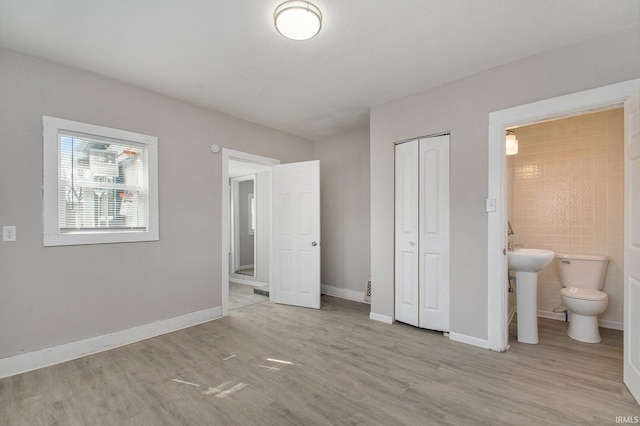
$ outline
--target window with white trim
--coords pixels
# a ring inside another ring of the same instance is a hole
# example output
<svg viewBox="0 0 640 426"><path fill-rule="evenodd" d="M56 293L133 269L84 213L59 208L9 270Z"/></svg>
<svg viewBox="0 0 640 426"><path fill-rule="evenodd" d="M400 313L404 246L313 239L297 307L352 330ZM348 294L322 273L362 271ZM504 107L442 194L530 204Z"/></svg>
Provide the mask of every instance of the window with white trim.
<svg viewBox="0 0 640 426"><path fill-rule="evenodd" d="M109 243L158 240L157 153L157 137L51 117L43 116L44 188L44 200L43 217L45 246Z"/></svg>

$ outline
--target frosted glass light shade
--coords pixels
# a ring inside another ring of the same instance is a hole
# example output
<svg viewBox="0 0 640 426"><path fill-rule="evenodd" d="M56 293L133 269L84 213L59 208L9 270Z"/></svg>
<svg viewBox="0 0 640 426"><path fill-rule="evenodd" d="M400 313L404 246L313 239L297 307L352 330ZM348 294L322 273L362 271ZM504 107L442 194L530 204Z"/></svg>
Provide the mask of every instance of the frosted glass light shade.
<svg viewBox="0 0 640 426"><path fill-rule="evenodd" d="M518 153L518 141L516 138L515 134L511 133L510 133L506 135L506 155L514 155Z"/></svg>
<svg viewBox="0 0 640 426"><path fill-rule="evenodd" d="M312 38L320 31L322 23L322 15L319 9L314 5L306 1L291 0L284 3L277 7L274 14L274 23L277 30L284 36L293 40L304 40Z"/></svg>

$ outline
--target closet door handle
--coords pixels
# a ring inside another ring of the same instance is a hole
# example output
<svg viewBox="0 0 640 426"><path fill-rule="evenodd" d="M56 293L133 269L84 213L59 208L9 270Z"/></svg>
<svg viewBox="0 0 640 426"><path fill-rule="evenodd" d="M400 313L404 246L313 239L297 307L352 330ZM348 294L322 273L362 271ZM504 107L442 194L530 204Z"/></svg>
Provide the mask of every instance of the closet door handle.
<svg viewBox="0 0 640 426"><path fill-rule="evenodd" d="M319 244L315 241L314 241L310 244L315 247L316 246Z"/></svg>
<svg viewBox="0 0 640 426"><path fill-rule="evenodd" d="M415 247L415 242L411 241L410 240L409 245L413 247L414 245Z"/></svg>

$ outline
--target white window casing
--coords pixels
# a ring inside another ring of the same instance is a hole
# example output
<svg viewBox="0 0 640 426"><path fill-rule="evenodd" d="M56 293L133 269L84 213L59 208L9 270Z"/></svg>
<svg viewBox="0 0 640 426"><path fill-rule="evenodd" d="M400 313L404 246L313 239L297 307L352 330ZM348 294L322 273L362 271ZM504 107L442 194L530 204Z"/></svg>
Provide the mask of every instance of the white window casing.
<svg viewBox="0 0 640 426"><path fill-rule="evenodd" d="M43 238L44 246L51 246L152 241L159 240L158 211L157 137L116 129L47 116L43 116L43 147L44 161Z"/></svg>

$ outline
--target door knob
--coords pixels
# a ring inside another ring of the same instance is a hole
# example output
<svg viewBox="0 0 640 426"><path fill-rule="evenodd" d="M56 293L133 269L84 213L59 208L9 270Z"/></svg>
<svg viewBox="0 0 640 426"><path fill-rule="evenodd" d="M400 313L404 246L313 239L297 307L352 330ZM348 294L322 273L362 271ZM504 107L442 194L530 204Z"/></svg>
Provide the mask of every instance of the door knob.
<svg viewBox="0 0 640 426"><path fill-rule="evenodd" d="M415 246L415 243L412 241L410 241L409 244L411 246Z"/></svg>
<svg viewBox="0 0 640 426"><path fill-rule="evenodd" d="M316 246L319 244L315 241L314 241L310 244L315 247Z"/></svg>

